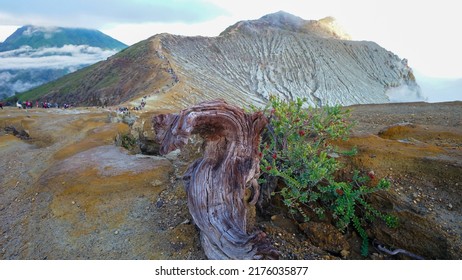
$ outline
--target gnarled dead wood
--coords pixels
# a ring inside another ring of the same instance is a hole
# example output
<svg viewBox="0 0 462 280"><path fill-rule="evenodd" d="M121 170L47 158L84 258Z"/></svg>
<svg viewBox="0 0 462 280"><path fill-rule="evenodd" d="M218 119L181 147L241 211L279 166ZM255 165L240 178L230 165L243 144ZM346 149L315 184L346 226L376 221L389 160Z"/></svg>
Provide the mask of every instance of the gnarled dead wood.
<svg viewBox="0 0 462 280"><path fill-rule="evenodd" d="M184 110L178 114L160 115L154 117L154 127L156 131L157 139L161 145L160 154L166 154L186 144L190 135L198 132L205 140L204 156L198 159L189 167L184 176L184 180L187 194L189 210L196 224L201 229L201 242L207 256L211 259L273 259L278 257L278 253L271 245L262 231L247 228L246 216L247 212L244 199L245 188L253 188L254 196L250 203L255 203L258 196L258 185L256 181L259 171L258 147L260 134L267 122L266 118L261 113L247 114L241 109L230 105L223 101L219 100L202 103Z"/></svg>

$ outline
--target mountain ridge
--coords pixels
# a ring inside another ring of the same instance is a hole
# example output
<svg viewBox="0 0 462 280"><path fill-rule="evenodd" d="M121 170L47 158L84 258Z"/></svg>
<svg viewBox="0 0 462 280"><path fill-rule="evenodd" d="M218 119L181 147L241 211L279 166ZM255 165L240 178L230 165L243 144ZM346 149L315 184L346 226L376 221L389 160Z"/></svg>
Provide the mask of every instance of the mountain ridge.
<svg viewBox="0 0 462 280"><path fill-rule="evenodd" d="M218 98L222 98L234 104L264 104L271 93L290 99L300 97L307 98L312 105L386 103L390 101L386 91L399 86L417 96L421 94L408 62L373 42L345 40L330 29L335 23L331 17L318 21L307 21L283 12L278 12L253 21L241 21L229 27L217 37L189 37L164 33L155 35L128 48L95 66L91 66L72 76L58 80L53 86L48 85L26 93L27 98L45 98L82 105L116 105L122 103L136 105L144 97L148 97L148 107L177 110L202 101ZM123 67L134 60L138 61L132 71Z"/></svg>

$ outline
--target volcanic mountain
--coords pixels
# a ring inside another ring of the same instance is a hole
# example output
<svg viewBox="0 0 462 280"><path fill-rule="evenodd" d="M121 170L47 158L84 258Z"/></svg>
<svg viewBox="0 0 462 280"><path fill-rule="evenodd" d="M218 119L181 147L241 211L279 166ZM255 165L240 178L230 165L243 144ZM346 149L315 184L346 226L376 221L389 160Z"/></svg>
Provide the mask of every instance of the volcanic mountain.
<svg viewBox="0 0 462 280"><path fill-rule="evenodd" d="M29 89L56 79L83 67L93 64L114 54L118 51L126 47L126 45L97 30L77 28L45 27L28 25L19 28L0 45L0 99Z"/></svg>
<svg viewBox="0 0 462 280"><path fill-rule="evenodd" d="M337 104L386 103L390 101L387 93L391 90L398 90L416 98L420 98L420 89L407 62L373 42L365 41L351 41L330 17L319 20L305 20L282 11L264 16L257 20L241 21L229 27L217 37L190 37L167 34L159 34L138 43L103 61L25 93L20 99L47 99L79 105L114 105L127 102L137 105L142 97L147 97L149 108L178 109L204 100L222 98L236 104L263 104L269 95L278 95L285 98L305 97L313 105Z"/></svg>

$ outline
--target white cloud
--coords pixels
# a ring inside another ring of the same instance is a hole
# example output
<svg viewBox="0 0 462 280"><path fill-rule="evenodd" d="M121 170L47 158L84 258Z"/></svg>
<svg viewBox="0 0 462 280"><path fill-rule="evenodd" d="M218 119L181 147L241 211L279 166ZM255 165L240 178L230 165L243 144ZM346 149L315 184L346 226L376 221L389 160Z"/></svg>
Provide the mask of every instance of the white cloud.
<svg viewBox="0 0 462 280"><path fill-rule="evenodd" d="M8 82L16 76L7 71L4 72L0 72L0 86L5 83Z"/></svg>
<svg viewBox="0 0 462 280"><path fill-rule="evenodd" d="M42 83L36 82L31 82L27 81L17 80L11 86L11 90L12 88L13 92L22 92L38 86Z"/></svg>
<svg viewBox="0 0 462 280"><path fill-rule="evenodd" d="M34 33L38 33L42 34L43 32L45 40L46 39L51 39L55 33L63 31L57 27L51 26L45 26L47 27L41 26L28 26L28 28L27 29L23 31L22 35L26 36L27 37L31 37Z"/></svg>
<svg viewBox="0 0 462 280"><path fill-rule="evenodd" d="M35 82L19 80L14 79L18 76L15 74L13 74L8 71L3 71L5 72L0 72L0 87L2 90L1 94L8 96L16 92L21 92L37 86L40 85L40 82Z"/></svg>
<svg viewBox="0 0 462 280"><path fill-rule="evenodd" d="M109 50L104 50L100 48L83 45L66 45L62 47L55 47L34 49L28 46L24 46L19 49L4 52L0 52L0 70L36 69L61 69L83 65L89 65L105 59L110 56L115 54L117 51Z"/></svg>

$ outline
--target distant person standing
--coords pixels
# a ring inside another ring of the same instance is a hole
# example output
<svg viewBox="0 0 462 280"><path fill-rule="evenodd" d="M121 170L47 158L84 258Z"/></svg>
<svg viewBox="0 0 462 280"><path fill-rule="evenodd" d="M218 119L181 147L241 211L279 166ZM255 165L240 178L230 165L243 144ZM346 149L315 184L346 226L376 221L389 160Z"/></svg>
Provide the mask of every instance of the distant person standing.
<svg viewBox="0 0 462 280"><path fill-rule="evenodd" d="M16 105L18 109L22 109L22 105L20 101L17 101Z"/></svg>
<svg viewBox="0 0 462 280"><path fill-rule="evenodd" d="M3 111L3 104L4 103L0 102L0 107Z"/></svg>

